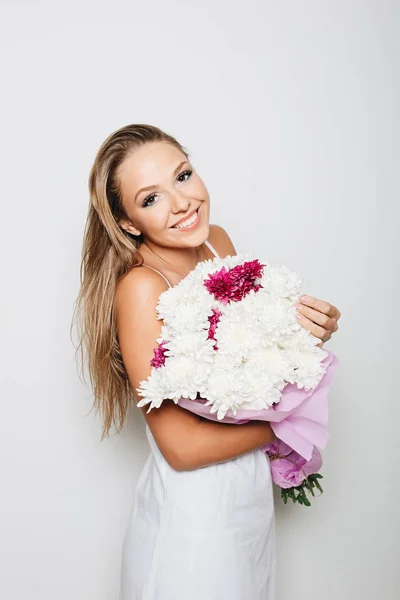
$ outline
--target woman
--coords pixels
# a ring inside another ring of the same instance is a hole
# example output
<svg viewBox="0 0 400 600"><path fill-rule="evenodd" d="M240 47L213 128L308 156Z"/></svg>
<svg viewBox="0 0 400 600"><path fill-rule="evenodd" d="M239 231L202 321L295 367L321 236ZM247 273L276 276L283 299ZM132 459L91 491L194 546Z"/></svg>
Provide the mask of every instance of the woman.
<svg viewBox="0 0 400 600"><path fill-rule="evenodd" d="M98 151L89 179L91 201L85 234L82 267L82 286L78 302L81 309L83 331L80 346L85 341L96 407L101 409L104 419L103 438L118 419L118 432L122 428L128 407L141 381L147 378L162 323L156 317L156 305L160 293L179 282L203 259L236 254L231 241L223 227L209 224L210 198L206 187L191 163L187 152L173 137L151 125L128 125L110 135ZM269 462L260 447L276 439L268 422L255 421L238 426L204 420L169 401L147 414L147 407L142 408L151 451L138 481L132 513L124 539L121 574L121 600L275 600L275 539L273 498ZM324 342L337 330L338 310L327 303L310 297L298 306L300 322Z"/></svg>

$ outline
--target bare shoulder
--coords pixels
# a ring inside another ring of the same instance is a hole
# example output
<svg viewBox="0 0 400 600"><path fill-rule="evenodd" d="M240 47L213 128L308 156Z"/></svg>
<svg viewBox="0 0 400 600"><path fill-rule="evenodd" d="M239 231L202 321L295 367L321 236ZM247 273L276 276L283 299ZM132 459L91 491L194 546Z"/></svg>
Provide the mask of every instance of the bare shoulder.
<svg viewBox="0 0 400 600"><path fill-rule="evenodd" d="M234 247L233 243L229 235L225 229L221 226L216 224L210 224L209 229L209 240L216 250L221 257L231 256L236 255L236 251Z"/></svg>
<svg viewBox="0 0 400 600"><path fill-rule="evenodd" d="M126 316L130 319L135 318L145 318L146 314L153 315L160 294L168 288L166 281L157 273L150 269L145 267L139 266L131 269L118 283L116 287L115 298L115 303L117 316L117 320Z"/></svg>

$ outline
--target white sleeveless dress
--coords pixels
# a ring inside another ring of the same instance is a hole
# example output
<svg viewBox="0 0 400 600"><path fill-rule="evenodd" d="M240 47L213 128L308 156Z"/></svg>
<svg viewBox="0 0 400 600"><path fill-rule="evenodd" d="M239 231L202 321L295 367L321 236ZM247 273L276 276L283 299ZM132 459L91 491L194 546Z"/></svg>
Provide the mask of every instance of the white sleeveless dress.
<svg viewBox="0 0 400 600"><path fill-rule="evenodd" d="M133 501L133 508L123 543L119 600L275 600L275 520L269 460L260 448L228 461L190 471L175 471L163 457L147 424L146 431L150 452L139 478ZM210 243L206 242L211 251L218 256Z"/></svg>

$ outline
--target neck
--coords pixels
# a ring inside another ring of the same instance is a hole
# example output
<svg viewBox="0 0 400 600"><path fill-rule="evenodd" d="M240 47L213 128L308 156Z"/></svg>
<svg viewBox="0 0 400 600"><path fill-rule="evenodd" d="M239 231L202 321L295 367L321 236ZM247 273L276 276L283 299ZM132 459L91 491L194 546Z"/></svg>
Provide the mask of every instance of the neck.
<svg viewBox="0 0 400 600"><path fill-rule="evenodd" d="M143 258L144 262L150 266L163 268L176 273L183 277L193 269L199 261L203 260L204 248L204 243L197 247L188 247L184 248L166 247L158 245L149 240L145 239L139 247L139 251Z"/></svg>

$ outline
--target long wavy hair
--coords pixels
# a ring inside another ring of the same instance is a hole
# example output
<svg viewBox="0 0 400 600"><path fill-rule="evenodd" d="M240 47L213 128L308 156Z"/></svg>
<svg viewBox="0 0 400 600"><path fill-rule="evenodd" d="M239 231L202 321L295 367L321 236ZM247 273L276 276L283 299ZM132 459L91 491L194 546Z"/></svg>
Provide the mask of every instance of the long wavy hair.
<svg viewBox="0 0 400 600"><path fill-rule="evenodd" d="M75 302L71 328L76 323L79 343L76 348L75 358L79 352L83 380L86 384L85 371L87 366L94 398L93 407L101 414L102 426L102 441L109 433L112 424L118 433L122 430L130 403L135 397L123 363L117 333L115 307L115 292L118 281L135 266L142 264L143 260L138 250L142 236L135 236L125 231L118 223L121 218L128 219L121 200L121 189L118 177L119 167L128 155L147 143L165 141L175 146L189 159L189 153L175 138L155 126L144 124L129 124L112 133L99 148L89 175L89 205L83 241L80 270L80 290Z"/></svg>

